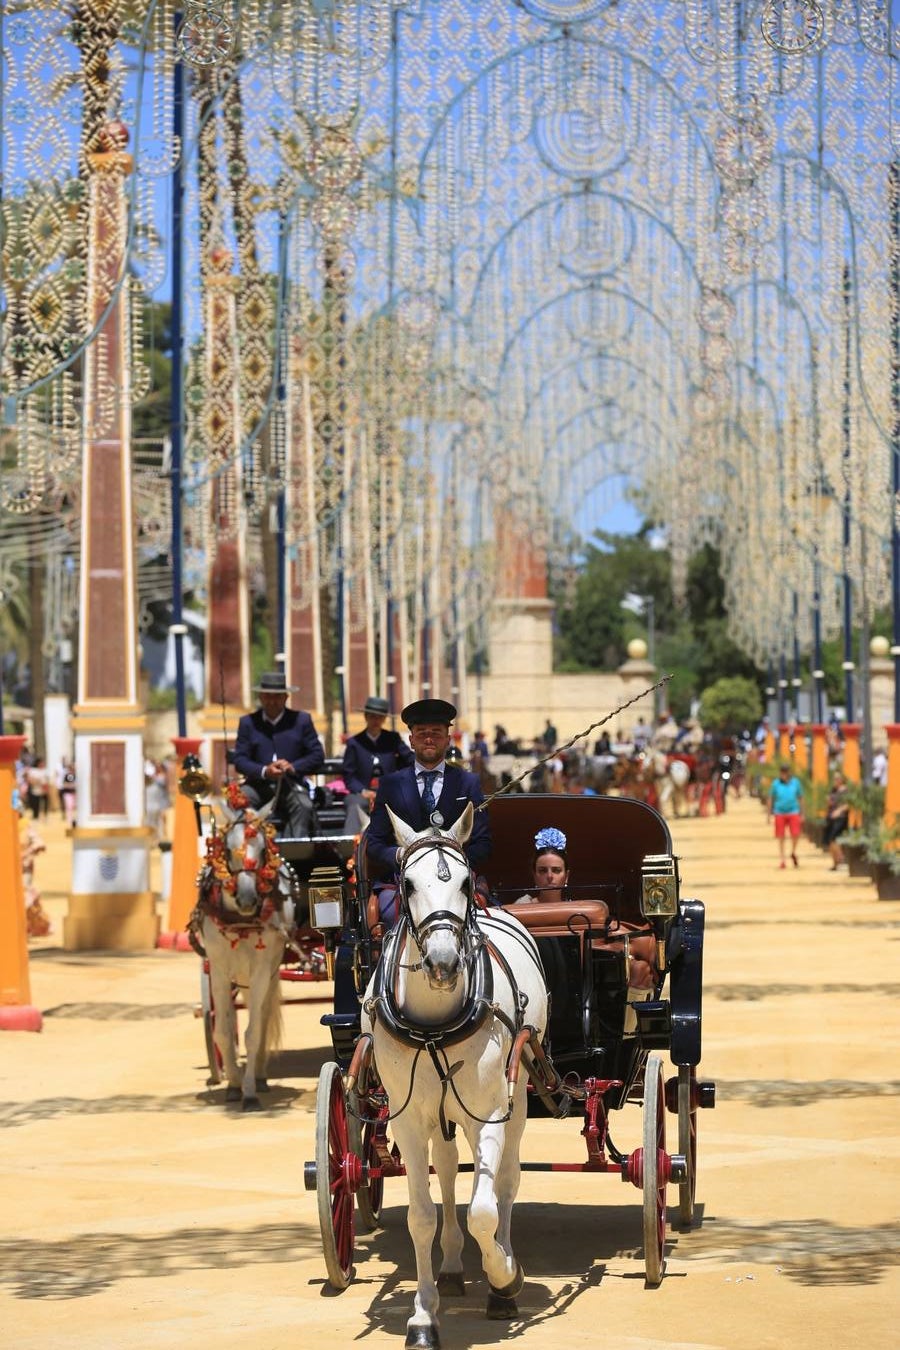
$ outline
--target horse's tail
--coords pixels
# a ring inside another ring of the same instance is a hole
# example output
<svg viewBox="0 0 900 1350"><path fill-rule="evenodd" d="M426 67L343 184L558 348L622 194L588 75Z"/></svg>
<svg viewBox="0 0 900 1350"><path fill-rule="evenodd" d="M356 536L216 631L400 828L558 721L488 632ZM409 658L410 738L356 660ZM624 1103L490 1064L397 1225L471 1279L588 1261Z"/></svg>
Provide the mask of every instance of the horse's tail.
<svg viewBox="0 0 900 1350"><path fill-rule="evenodd" d="M265 1031L263 1049L264 1056L266 1060L272 1052L276 1051L281 1047L283 1038L283 1023L281 999L281 984L279 972L276 968L267 991L263 1013Z"/></svg>

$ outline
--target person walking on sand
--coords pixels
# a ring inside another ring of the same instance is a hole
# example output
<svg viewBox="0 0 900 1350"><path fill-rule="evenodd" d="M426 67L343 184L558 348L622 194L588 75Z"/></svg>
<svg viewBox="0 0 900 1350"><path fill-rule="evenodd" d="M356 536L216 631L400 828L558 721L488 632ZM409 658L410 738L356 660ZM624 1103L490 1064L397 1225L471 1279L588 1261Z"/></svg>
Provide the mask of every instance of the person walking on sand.
<svg viewBox="0 0 900 1350"><path fill-rule="evenodd" d="M802 826L803 787L800 781L793 773L790 764L782 763L779 767L778 775L772 782L768 799L767 820L774 815L775 833L779 849L779 868L784 869L786 865L785 852L785 841L788 834L791 839L791 859L794 866L798 867L797 846Z"/></svg>

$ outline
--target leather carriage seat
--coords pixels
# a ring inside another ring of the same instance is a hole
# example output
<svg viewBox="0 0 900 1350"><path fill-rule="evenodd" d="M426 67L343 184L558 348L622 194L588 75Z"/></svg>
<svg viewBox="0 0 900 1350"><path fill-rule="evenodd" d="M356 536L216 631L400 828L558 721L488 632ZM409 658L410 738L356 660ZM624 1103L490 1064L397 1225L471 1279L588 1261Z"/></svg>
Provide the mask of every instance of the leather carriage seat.
<svg viewBox="0 0 900 1350"><path fill-rule="evenodd" d="M597 900L541 902L508 905L503 908L537 936L565 936L582 933L588 928L605 932L609 917L609 909L605 902Z"/></svg>
<svg viewBox="0 0 900 1350"><path fill-rule="evenodd" d="M606 902L595 900L537 903L504 906L506 911L514 915L536 937L582 936L590 927L592 948L596 951L628 952L628 985L633 988L652 988L658 975L656 937L647 927L611 920Z"/></svg>

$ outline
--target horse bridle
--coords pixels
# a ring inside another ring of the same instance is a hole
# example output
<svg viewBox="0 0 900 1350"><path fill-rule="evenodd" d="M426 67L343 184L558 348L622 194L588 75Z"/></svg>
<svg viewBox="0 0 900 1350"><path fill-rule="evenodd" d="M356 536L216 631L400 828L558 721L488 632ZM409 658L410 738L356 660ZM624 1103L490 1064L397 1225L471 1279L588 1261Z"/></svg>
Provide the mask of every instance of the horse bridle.
<svg viewBox="0 0 900 1350"><path fill-rule="evenodd" d="M474 876L462 845L445 836L416 838L404 850L400 857L399 900L399 917L422 953L424 944L432 933L441 928L451 931L461 950L462 958L467 963L471 961L481 946L483 938L477 926L474 896ZM468 890L466 911L462 916L448 909L434 910L420 926L415 923L410 910L406 874L410 862L429 852L437 851L439 855L437 878L444 881L450 881L450 870L443 855L445 850L456 856L466 867L468 874Z"/></svg>

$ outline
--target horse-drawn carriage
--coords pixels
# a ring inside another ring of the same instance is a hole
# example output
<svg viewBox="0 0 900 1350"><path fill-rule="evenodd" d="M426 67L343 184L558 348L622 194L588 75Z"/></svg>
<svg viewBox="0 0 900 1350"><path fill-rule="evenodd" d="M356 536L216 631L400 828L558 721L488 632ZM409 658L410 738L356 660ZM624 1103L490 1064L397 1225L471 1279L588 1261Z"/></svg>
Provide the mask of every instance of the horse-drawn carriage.
<svg viewBox="0 0 900 1350"><path fill-rule="evenodd" d="M510 1213L518 1182L518 1145L526 1113L580 1118L587 1156L583 1163L530 1165L536 1169L616 1174L642 1191L646 1282L656 1284L663 1278L668 1184L678 1184L680 1224L689 1227L694 1217L698 1108L714 1106L715 1085L699 1081L704 905L680 897L678 870L665 820L649 806L634 799L518 794L493 798L488 805L493 841L491 859L483 865L492 905L482 908L463 851L465 817L451 832L414 832L394 823L401 846L400 919L387 933L379 923L360 846L354 887L343 887L346 905L337 953L334 1010L321 1019L331 1032L336 1060L323 1066L318 1084L315 1161L306 1164L305 1187L316 1191L327 1274L332 1286L343 1289L352 1277L356 1221L368 1229L377 1226L386 1178L406 1174L410 1184L410 1228L417 1251L419 1289L406 1345L437 1345L437 1290L460 1287L462 1246L451 1193L458 1162L453 1135L458 1124L473 1150L475 1181L469 1218L490 1284L489 1316L512 1316L522 1276L509 1242ZM561 902L513 905L530 886L534 831L551 823L564 831L573 884ZM427 1136L421 1152L419 1135L427 1130L444 1200L443 1263L437 1286L427 1278L435 1222L427 1193ZM620 1152L610 1135L610 1114L632 1104L643 1109L641 1147ZM666 1149L666 1112L676 1121L677 1153Z"/></svg>
<svg viewBox="0 0 900 1350"><path fill-rule="evenodd" d="M201 996L197 1014L202 1017L211 1086L229 1078L229 1095L253 1107L256 1086L265 1080L266 1041L274 1039L279 1022L278 1003L289 1002L274 985L275 976L282 987L332 978L332 941L310 923L308 886L341 886L355 840L344 831L345 807L341 796L328 786L328 780L340 776L341 760L331 760L311 785L314 794L316 834L300 838L285 836L267 809L247 814L241 806L229 806L229 794L239 804L239 784L227 786L220 809L225 818L224 829L215 824L215 814L210 807L212 833L207 837L206 862L200 876L200 900L192 922L193 939L201 957ZM238 1013L249 1013L255 1004L259 1027L247 1026L247 1064L242 1092L237 1090ZM219 960L212 963L204 941L219 950ZM279 922L289 900L289 921Z"/></svg>

